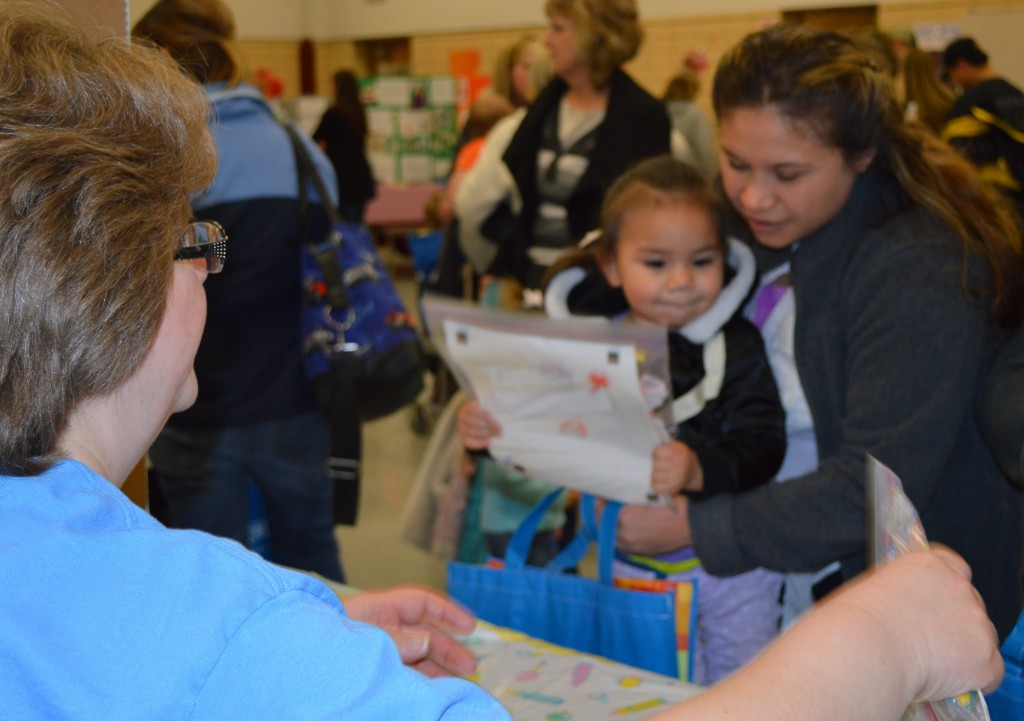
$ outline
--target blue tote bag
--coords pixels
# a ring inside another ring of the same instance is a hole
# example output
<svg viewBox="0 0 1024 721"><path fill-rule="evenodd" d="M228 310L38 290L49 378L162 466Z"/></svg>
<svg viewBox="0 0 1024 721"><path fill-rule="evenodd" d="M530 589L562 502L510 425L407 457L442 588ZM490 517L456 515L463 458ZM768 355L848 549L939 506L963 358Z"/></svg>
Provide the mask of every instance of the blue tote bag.
<svg viewBox="0 0 1024 721"><path fill-rule="evenodd" d="M544 568L526 566L526 559L539 521L561 490L545 497L520 524L509 543L502 568L450 562L448 566L448 593L487 622L517 630L542 640L676 678L688 677L688 668L679 673L676 591L652 592L616 588L612 575L615 536L621 504L609 501L597 523L593 497L582 496L582 528L570 545ZM598 579L592 579L565 572L577 566L595 541L598 547ZM692 625L696 603L686 624ZM689 626L683 635L692 637Z"/></svg>

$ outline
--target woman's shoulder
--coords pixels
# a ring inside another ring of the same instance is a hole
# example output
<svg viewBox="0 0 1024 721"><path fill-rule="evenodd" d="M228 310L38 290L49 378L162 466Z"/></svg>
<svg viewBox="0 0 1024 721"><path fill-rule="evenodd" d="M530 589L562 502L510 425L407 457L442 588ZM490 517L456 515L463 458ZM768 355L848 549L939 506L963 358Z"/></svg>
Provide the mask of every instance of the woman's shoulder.
<svg viewBox="0 0 1024 721"><path fill-rule="evenodd" d="M651 113L669 120L668 112L663 102L656 98L632 78L628 73L620 69L613 74L609 85L611 96L609 103L620 102L626 100L635 105L630 107L630 112L642 112Z"/></svg>
<svg viewBox="0 0 1024 721"><path fill-rule="evenodd" d="M518 108L514 112L498 121L485 137L485 145L500 150L504 150L508 145L514 135L521 124L527 112L527 108Z"/></svg>
<svg viewBox="0 0 1024 721"><path fill-rule="evenodd" d="M671 152L670 138L672 129L672 123L664 103L653 96L622 70L617 70L610 82L610 92L606 115L606 125L610 134L605 139L624 147L628 146L644 156Z"/></svg>
<svg viewBox="0 0 1024 721"><path fill-rule="evenodd" d="M843 275L885 267L893 269L938 261L947 262L950 253L962 254L962 245L950 227L934 213L912 200L893 177L876 169L859 178L848 203L828 226L798 250L799 255L816 259L812 265L827 276L837 272Z"/></svg>
<svg viewBox="0 0 1024 721"><path fill-rule="evenodd" d="M982 256L965 252L965 246L948 225L932 213L920 207L910 206L867 230L842 261L838 278L834 278L847 312L862 317L902 317L920 327L924 325L934 328L936 332L954 327L961 322L973 327L986 304L975 303L975 289L986 288L990 280L988 268Z"/></svg>
<svg viewBox="0 0 1024 721"><path fill-rule="evenodd" d="M930 264L935 263L946 265L951 260L962 261L964 248L963 243L949 226L933 212L913 203L909 203L880 219L863 233L861 241L855 245L856 253L863 261L875 265L886 263Z"/></svg>

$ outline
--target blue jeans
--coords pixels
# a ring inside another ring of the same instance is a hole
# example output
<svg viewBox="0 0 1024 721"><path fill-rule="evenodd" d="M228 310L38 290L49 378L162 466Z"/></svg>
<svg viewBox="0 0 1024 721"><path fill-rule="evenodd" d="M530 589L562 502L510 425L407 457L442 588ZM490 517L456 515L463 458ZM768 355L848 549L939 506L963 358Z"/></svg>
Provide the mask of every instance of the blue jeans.
<svg viewBox="0 0 1024 721"><path fill-rule="evenodd" d="M198 529L248 545L250 520L249 487L253 483L260 492L265 508L271 560L282 565L313 571L333 580L345 581L333 530L332 481L325 476L325 461L328 455L329 431L326 419L317 412L251 425L205 430L184 430L166 427L149 450L157 490L163 497L164 507L158 518L168 527Z"/></svg>

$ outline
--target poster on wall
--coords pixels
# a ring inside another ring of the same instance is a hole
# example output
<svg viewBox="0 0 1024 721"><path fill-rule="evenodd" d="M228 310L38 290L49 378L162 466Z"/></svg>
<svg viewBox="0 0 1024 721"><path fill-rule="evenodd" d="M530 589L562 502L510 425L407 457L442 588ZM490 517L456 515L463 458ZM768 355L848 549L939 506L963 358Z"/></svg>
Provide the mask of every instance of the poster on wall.
<svg viewBox="0 0 1024 721"><path fill-rule="evenodd" d="M457 100L460 95L457 78L450 76L378 76L361 79L360 90L367 113L369 130L367 146L369 159L376 179L388 184L428 184L444 181L449 175L458 136L457 123Z"/></svg>
<svg viewBox="0 0 1024 721"><path fill-rule="evenodd" d="M913 32L918 48L928 52L941 53L947 45L961 34L960 25L956 23L918 23L913 26Z"/></svg>

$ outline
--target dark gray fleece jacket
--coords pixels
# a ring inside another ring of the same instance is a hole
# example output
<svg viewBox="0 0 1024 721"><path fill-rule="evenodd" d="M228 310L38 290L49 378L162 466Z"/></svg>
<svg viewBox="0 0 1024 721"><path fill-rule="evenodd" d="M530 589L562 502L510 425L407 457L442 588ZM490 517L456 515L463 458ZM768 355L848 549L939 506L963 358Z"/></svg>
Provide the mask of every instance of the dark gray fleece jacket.
<svg viewBox="0 0 1024 721"><path fill-rule="evenodd" d="M816 471L789 481L691 503L689 513L696 549L708 572L729 576L759 566L782 571L813 571L839 559L846 579L864 569L866 560L865 455L870 453L898 473L930 540L947 544L965 557L1001 638L1008 633L1021 610L1022 498L1004 479L980 435L973 404L997 342L983 303L972 301L964 289L962 244L942 222L912 204L896 183L874 168L858 179L850 199L834 220L801 242L791 254L791 272L796 302L795 353L799 374L814 420L820 464ZM982 287L989 277L975 257L968 280L970 287Z"/></svg>

